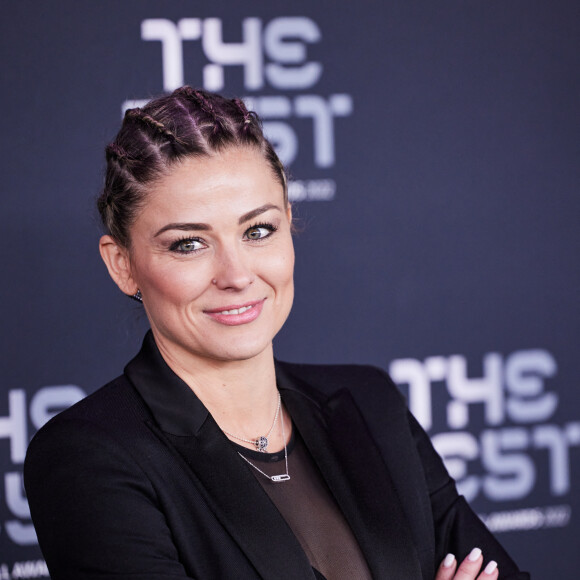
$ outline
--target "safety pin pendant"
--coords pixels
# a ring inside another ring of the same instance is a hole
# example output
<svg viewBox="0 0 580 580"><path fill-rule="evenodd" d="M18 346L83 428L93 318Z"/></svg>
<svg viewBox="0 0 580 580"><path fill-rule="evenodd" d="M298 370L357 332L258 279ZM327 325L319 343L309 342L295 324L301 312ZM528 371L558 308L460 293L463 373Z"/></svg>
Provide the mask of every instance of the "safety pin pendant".
<svg viewBox="0 0 580 580"><path fill-rule="evenodd" d="M276 482L281 482L286 481L291 479L290 475L286 474L283 474L279 475L274 475L270 477L271 481Z"/></svg>

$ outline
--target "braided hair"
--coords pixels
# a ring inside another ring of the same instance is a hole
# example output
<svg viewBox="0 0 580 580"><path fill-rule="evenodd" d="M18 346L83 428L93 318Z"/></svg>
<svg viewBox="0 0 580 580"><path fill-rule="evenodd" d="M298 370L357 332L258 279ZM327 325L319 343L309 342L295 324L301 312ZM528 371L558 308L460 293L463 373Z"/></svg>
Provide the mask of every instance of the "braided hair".
<svg viewBox="0 0 580 580"><path fill-rule="evenodd" d="M104 187L96 203L105 229L121 246L129 248L130 244L129 230L145 201L149 185L167 173L173 164L189 156L204 157L231 147L251 147L259 150L283 188L285 205L288 201L286 173L283 166L269 141L264 136L259 118L255 113L248 111L242 100L228 98L184 85L171 94L152 100L142 108L130 109L126 111L121 128L114 141L106 147L106 170Z"/></svg>

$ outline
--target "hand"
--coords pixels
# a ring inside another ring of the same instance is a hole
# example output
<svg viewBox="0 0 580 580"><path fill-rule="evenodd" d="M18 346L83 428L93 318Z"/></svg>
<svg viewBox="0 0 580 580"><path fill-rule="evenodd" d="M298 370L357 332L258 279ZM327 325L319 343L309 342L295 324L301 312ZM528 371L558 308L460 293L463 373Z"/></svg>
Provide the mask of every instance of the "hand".
<svg viewBox="0 0 580 580"><path fill-rule="evenodd" d="M456 559L453 554L448 554L439 567L435 580L497 580L499 573L496 562L492 560L487 565L484 570L480 572L483 562L483 556L480 548L474 548L468 556L466 557L458 568Z"/></svg>

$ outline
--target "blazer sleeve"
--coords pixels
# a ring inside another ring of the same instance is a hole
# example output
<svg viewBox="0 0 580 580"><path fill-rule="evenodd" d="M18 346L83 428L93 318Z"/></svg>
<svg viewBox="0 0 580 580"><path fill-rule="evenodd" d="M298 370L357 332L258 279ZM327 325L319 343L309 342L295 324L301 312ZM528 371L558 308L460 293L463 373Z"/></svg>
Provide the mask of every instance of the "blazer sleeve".
<svg viewBox="0 0 580 580"><path fill-rule="evenodd" d="M449 475L440 457L434 449L428 436L409 411L408 421L423 468L431 502L435 532L435 547L437 562L441 562L447 553L453 553L460 563L475 546L481 548L486 561L493 560L497 561L501 580L529 580L529 573L520 572L517 566L504 549L469 506L463 496L458 495L454 481Z"/></svg>
<svg viewBox="0 0 580 580"><path fill-rule="evenodd" d="M189 578L179 560L177 552L163 514L158 505L154 489L128 451L108 433L89 421L58 417L40 430L30 444L24 470L25 486L40 546L53 580L116 580L120 578L144 580L180 580Z"/></svg>

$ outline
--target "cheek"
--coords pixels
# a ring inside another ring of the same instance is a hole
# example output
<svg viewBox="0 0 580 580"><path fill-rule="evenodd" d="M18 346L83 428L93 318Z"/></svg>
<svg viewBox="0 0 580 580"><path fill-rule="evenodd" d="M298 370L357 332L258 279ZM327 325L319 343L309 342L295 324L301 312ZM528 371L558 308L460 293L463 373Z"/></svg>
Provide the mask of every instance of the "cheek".
<svg viewBox="0 0 580 580"><path fill-rule="evenodd" d="M294 265L294 257L293 246L289 244L285 251L273 257L270 263L270 267L272 283L283 288L289 286L293 287Z"/></svg>
<svg viewBox="0 0 580 580"><path fill-rule="evenodd" d="M187 303L201 294L204 290L206 286L205 280L206 276L197 269L186 263L180 264L174 264L163 267L158 267L152 266L142 271L142 291L145 293L148 289L150 298L155 297L156 300L165 301L169 304Z"/></svg>

